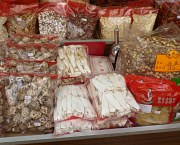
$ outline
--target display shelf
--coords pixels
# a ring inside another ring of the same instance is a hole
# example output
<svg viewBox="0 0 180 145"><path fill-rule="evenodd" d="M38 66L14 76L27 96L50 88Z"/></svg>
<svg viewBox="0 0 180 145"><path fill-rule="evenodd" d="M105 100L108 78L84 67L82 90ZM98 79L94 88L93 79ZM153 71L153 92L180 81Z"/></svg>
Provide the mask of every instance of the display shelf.
<svg viewBox="0 0 180 145"><path fill-rule="evenodd" d="M119 137L125 136L140 135L156 133L171 132L180 131L180 123L176 123L174 124L160 125L141 127L123 128L114 129L104 130L100 130L85 132L75 133L67 135L59 136L54 136L53 134L41 135L26 136L10 137L0 138L0 145L9 145L26 144L43 143L54 142L79 140L96 139L100 138Z"/></svg>

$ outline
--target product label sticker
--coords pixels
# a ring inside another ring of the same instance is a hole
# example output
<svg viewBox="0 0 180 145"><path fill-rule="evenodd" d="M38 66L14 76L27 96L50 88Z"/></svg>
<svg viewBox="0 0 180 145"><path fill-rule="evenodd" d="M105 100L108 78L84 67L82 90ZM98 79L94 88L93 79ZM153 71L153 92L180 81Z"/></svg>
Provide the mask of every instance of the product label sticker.
<svg viewBox="0 0 180 145"><path fill-rule="evenodd" d="M36 127L40 127L41 125L41 123L39 122L34 122L34 126Z"/></svg>
<svg viewBox="0 0 180 145"><path fill-rule="evenodd" d="M152 105L149 105L139 104L140 108L143 113L151 113L152 107Z"/></svg>
<svg viewBox="0 0 180 145"><path fill-rule="evenodd" d="M24 103L26 104L30 104L31 100L32 97L30 96L25 96L24 99Z"/></svg>
<svg viewBox="0 0 180 145"><path fill-rule="evenodd" d="M30 57L33 57L35 55L32 53L28 53L26 54Z"/></svg>
<svg viewBox="0 0 180 145"><path fill-rule="evenodd" d="M156 57L156 60L154 70L156 72L173 72L180 71L180 52L173 50L171 51L167 54L166 55L160 54L159 53Z"/></svg>
<svg viewBox="0 0 180 145"><path fill-rule="evenodd" d="M161 113L161 111L154 111L154 114L156 114L160 115Z"/></svg>

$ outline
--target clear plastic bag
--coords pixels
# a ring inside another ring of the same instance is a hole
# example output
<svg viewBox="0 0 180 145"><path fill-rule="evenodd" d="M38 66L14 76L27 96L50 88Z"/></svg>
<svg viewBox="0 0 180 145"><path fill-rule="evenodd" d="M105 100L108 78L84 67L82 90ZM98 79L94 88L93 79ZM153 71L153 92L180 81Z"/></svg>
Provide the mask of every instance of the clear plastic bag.
<svg viewBox="0 0 180 145"><path fill-rule="evenodd" d="M58 88L56 90L57 103L54 112L54 120L55 122L67 120L74 118L79 118L89 120L95 120L97 117L96 113L90 101L89 96L87 89L85 85L64 85L66 86L61 86Z"/></svg>
<svg viewBox="0 0 180 145"><path fill-rule="evenodd" d="M9 83L5 88L6 99L5 104L5 113L4 111L5 124L4 128L6 133L52 133L53 131L53 109L55 97L54 94L54 90L57 86L58 85L56 80L52 76L51 78L46 76L40 75L24 75L18 76L10 75L9 78Z"/></svg>
<svg viewBox="0 0 180 145"><path fill-rule="evenodd" d="M9 34L19 33L34 34L36 33L36 16L38 8L38 3L32 3L34 4L24 5L19 5L13 4L15 5L9 5L10 9L10 16L8 18L6 25L7 29Z"/></svg>
<svg viewBox="0 0 180 145"><path fill-rule="evenodd" d="M31 44L35 43L35 44L37 43L38 44L42 43L40 44L53 44L59 46L60 44L60 38L56 36L51 35L47 35L33 34L12 34L11 36L10 34L11 42L12 43L24 45L28 44L32 43Z"/></svg>
<svg viewBox="0 0 180 145"><path fill-rule="evenodd" d="M180 94L180 88L177 87L175 83L167 80L152 78L141 76L139 76L129 75L125 77L126 79L127 85L129 89L134 96L134 97L139 104L142 112L138 112L135 118L138 125L146 125L165 124L170 123L172 116L173 109L177 104L179 102Z"/></svg>
<svg viewBox="0 0 180 145"><path fill-rule="evenodd" d="M67 32L67 39L80 39L78 40L87 39L92 39L93 37L94 32L95 34L95 29L98 18L99 18L98 13L99 8L95 6L87 4L85 4L69 1L67 7L68 5L67 11L68 15Z"/></svg>
<svg viewBox="0 0 180 145"><path fill-rule="evenodd" d="M58 54L58 50L57 46L49 44L25 44L27 45L13 44L9 43L8 45L9 49L8 47L6 54L6 58L9 58L19 60L30 60L43 61L47 61L52 62L56 61Z"/></svg>
<svg viewBox="0 0 180 145"><path fill-rule="evenodd" d="M41 3L40 8L38 15L39 30L40 34L49 34L59 36L62 40L66 38L67 28L67 15L65 10L66 8L66 3L50 2L48 3Z"/></svg>
<svg viewBox="0 0 180 145"><path fill-rule="evenodd" d="M115 73L110 73L108 74L103 74L96 76L93 78L89 80L88 89L90 96L93 101L93 105L95 108L98 115L98 120L101 121L107 121L112 120L112 117L118 118L126 116L130 117L132 112L136 112L140 109L138 104L136 102L131 93L127 90L126 85L124 78L124 77L119 74Z"/></svg>
<svg viewBox="0 0 180 145"><path fill-rule="evenodd" d="M151 35L138 37L137 36L133 37L134 33L129 33L127 34L131 34L126 37L122 48L117 59L116 68L116 70L122 73L123 74L133 74L138 75L151 76L159 78L170 79L176 77L180 77L180 66L179 68L180 60L179 54L180 52L180 29L175 25L172 23L168 24L160 27L155 30Z"/></svg>

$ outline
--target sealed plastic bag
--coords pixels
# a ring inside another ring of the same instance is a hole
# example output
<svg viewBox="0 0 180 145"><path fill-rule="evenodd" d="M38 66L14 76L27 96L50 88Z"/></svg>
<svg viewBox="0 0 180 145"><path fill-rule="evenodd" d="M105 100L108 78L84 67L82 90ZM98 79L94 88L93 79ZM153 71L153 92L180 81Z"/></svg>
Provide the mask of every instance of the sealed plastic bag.
<svg viewBox="0 0 180 145"><path fill-rule="evenodd" d="M180 42L180 30L177 26L172 23L168 24L160 27L154 31L151 35L142 37L136 37L138 36L133 37L133 33L127 36L122 48L117 59L116 68L116 70L122 73L123 74L130 74L141 75L157 77L158 78L171 79L175 77L180 77Z"/></svg>
<svg viewBox="0 0 180 145"><path fill-rule="evenodd" d="M114 7L107 7L103 8L102 8L99 13L100 13L100 24L101 34L101 38L106 39L114 39L114 32L115 26L118 26L121 39L123 36L124 30L128 30L130 27L132 18L131 20L131 17L132 9L131 9L127 7L120 8Z"/></svg>
<svg viewBox="0 0 180 145"><path fill-rule="evenodd" d="M94 34L97 21L99 17L98 14L99 8L95 6L87 4L85 4L69 1L67 6L68 6L67 10L68 16L67 31L67 39L92 39Z"/></svg>
<svg viewBox="0 0 180 145"><path fill-rule="evenodd" d="M60 38L56 36L51 35L47 35L33 34L14 34L10 35L11 40L9 41L12 43L24 45L22 44L28 44L33 43L31 44L36 43L34 44L38 43L39 45L39 43L43 44L41 43L46 44L53 44L59 46L60 44Z"/></svg>
<svg viewBox="0 0 180 145"><path fill-rule="evenodd" d="M51 133L53 130L53 109L55 97L54 94L54 90L57 86L57 82L54 77L48 77L44 75L19 75L21 76L10 75L9 78L9 83L5 88L6 99L5 104L5 110L4 114L5 120L5 124L4 128L6 133Z"/></svg>
<svg viewBox="0 0 180 145"><path fill-rule="evenodd" d="M124 77L119 74L115 73L111 73L107 74L104 74L96 76L93 78L89 80L88 89L90 96L93 101L93 105L95 108L98 115L98 121L103 122L121 117L127 116L131 117L131 113L138 111L140 109L138 104L136 102L131 93L127 90L126 85L124 78Z"/></svg>
<svg viewBox="0 0 180 145"><path fill-rule="evenodd" d="M67 28L67 20L66 7L66 3L61 3L63 2L57 3L50 2L48 3L41 3L40 8L38 15L39 29L40 34L49 34L58 36L62 39L64 39L66 38Z"/></svg>
<svg viewBox="0 0 180 145"><path fill-rule="evenodd" d="M15 73L36 74L46 74L53 75L57 74L57 63L55 62L48 62L42 61L44 62L34 61L29 61L23 60L25 61L13 60L6 60L8 59L4 60L4 64L1 66L0 67L0 71L2 71L1 67L2 68L4 68L3 72Z"/></svg>
<svg viewBox="0 0 180 145"><path fill-rule="evenodd" d="M74 118L79 118L89 120L95 120L97 116L96 115L95 111L90 101L89 95L85 85L66 85L64 86L60 86L60 87L56 89L56 93L57 101L56 106L54 112L54 120L55 122L67 120Z"/></svg>
<svg viewBox="0 0 180 145"><path fill-rule="evenodd" d="M19 33L34 34L36 33L36 16L38 8L38 3L33 3L35 4L25 5L9 5L10 9L10 16L9 16L6 24L7 28L9 34Z"/></svg>
<svg viewBox="0 0 180 145"><path fill-rule="evenodd" d="M138 112L136 116L136 123L140 125L146 125L165 124L170 123L172 116L173 109L177 104L179 102L180 94L180 87L176 86L177 85L173 82L166 80L159 79L141 76L139 76L129 75L125 77L126 79L127 85L129 89L138 103L139 103L142 112Z"/></svg>
<svg viewBox="0 0 180 145"><path fill-rule="evenodd" d="M47 44L28 44L24 45L16 44L10 44L8 45L9 49L8 47L6 54L7 53L6 57L9 58L19 60L28 60L45 61L49 61L53 62L56 61L58 54L58 49L55 45Z"/></svg>

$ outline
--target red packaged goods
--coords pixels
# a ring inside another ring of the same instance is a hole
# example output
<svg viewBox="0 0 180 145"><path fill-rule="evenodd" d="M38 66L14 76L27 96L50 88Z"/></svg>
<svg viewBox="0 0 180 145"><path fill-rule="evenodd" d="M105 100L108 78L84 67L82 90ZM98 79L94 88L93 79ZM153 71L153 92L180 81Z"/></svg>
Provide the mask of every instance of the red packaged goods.
<svg viewBox="0 0 180 145"><path fill-rule="evenodd" d="M38 3L38 0L2 0L2 2L3 2L11 4L21 4L26 5L34 3Z"/></svg>
<svg viewBox="0 0 180 145"><path fill-rule="evenodd" d="M95 32L95 28L97 23L97 21L99 18L98 13L99 9L97 6L86 4L75 2L69 1L67 5L68 6L67 11L68 15L67 32L67 39L92 39Z"/></svg>
<svg viewBox="0 0 180 145"><path fill-rule="evenodd" d="M10 16L8 18L6 25L7 29L9 34L19 33L34 34L36 33L36 16L38 8L38 3L33 3L35 4L25 5L9 5L10 9Z"/></svg>
<svg viewBox="0 0 180 145"><path fill-rule="evenodd" d="M142 112L138 112L136 116L136 123L140 125L146 125L163 124L170 123L170 122L172 118L173 108L178 104L180 97L180 87L175 84L175 83L168 80L163 80L155 78L146 77L142 76L129 75L125 77L127 84L127 86L133 95L135 99L139 104Z"/></svg>

